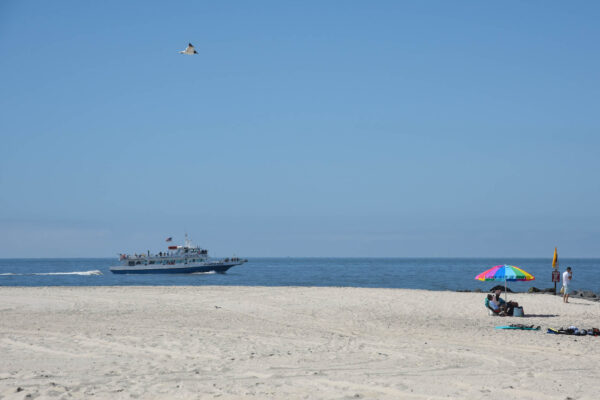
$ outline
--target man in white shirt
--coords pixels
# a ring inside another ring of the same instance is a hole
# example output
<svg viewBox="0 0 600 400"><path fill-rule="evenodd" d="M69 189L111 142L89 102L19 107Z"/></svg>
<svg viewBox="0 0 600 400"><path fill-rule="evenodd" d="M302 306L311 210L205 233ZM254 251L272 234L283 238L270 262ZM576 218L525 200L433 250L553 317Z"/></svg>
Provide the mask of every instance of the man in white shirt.
<svg viewBox="0 0 600 400"><path fill-rule="evenodd" d="M571 267L567 267L566 271L563 274L563 302L568 303L568 301L569 295L571 291L570 284L572 278L572 274Z"/></svg>

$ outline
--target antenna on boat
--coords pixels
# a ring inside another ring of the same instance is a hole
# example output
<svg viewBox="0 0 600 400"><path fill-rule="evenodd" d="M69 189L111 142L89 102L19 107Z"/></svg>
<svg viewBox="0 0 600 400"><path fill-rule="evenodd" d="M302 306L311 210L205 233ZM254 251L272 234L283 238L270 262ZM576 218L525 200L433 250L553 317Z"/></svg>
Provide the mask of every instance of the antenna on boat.
<svg viewBox="0 0 600 400"><path fill-rule="evenodd" d="M188 237L187 231L185 234L185 246L188 247L192 247L191 242Z"/></svg>

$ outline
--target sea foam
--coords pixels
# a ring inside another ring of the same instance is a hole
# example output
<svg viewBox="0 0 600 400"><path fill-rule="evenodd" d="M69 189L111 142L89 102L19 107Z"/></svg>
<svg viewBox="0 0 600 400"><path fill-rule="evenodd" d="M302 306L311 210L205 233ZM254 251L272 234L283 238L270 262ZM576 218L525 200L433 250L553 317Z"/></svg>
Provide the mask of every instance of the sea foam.
<svg viewBox="0 0 600 400"><path fill-rule="evenodd" d="M86 276L99 275L103 275L100 270L91 270L87 271L83 271L63 272L57 272L35 273L0 273L0 276L23 276L34 275L38 276L49 275L75 275Z"/></svg>

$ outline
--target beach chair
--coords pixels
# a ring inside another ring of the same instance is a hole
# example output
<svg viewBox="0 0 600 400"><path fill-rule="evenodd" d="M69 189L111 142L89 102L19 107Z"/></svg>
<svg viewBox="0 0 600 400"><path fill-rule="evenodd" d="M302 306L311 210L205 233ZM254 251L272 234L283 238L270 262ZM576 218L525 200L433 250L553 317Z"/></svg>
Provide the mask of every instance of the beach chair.
<svg viewBox="0 0 600 400"><path fill-rule="evenodd" d="M485 302L484 303L487 310L489 316L499 316L500 312L497 312L490 306L489 301L486 296Z"/></svg>

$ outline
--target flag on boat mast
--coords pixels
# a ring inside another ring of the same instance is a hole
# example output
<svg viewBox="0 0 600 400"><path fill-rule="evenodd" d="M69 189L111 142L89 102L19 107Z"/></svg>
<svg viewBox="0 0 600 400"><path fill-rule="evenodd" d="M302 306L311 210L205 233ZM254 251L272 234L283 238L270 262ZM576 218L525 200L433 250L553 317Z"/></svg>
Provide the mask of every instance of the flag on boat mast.
<svg viewBox="0 0 600 400"><path fill-rule="evenodd" d="M172 237L168 237L168 239L167 237L165 241L167 242L171 242L172 241Z"/></svg>

